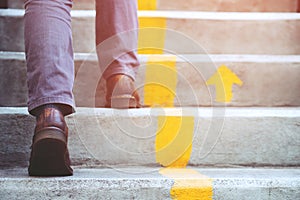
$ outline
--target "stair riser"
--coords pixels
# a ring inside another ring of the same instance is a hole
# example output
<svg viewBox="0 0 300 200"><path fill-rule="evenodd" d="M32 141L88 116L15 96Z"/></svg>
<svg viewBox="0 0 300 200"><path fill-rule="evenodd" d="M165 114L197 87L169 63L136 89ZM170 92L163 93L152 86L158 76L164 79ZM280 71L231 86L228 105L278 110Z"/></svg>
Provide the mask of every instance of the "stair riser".
<svg viewBox="0 0 300 200"><path fill-rule="evenodd" d="M202 106L221 105L223 104L215 102L216 98L216 86L207 86L205 82L213 75L219 66L225 65L233 71L243 82L243 86L233 85L232 92L233 96L231 102L225 104L229 106L300 106L300 94L298 91L300 87L299 71L300 67L300 62L288 60L276 61L272 62L272 60L265 62L259 57L251 61L239 61L239 59L226 59L222 61L216 58L212 58L212 64L207 61L191 60L189 65L189 58L185 61L177 61L176 68L177 73L176 96L174 102L174 106ZM0 75L1 73L0 86L0 103L1 106L26 106L27 100L26 65L24 59L24 54L18 54L10 53L11 57L6 53L0 54ZM101 80L98 88L96 89L98 81L101 76L95 55L91 60L84 61L84 58L75 58L76 76L74 90L75 98L77 106L85 106L92 107L96 106L103 107L105 104L105 81ZM141 66L137 78L136 83L143 104L144 100L145 88L148 64L146 65L148 57L141 56Z"/></svg>
<svg viewBox="0 0 300 200"><path fill-rule="evenodd" d="M297 12L297 0L277 0L274 4L274 0L233 0L229 1L225 0L212 0L208 1L204 0L192 0L188 1L176 0L171 1L163 0L157 0L157 10L184 10L207 11L214 11L237 12ZM74 2L73 9L95 9L94 1L86 0L76 0ZM8 0L8 8L23 8L23 0Z"/></svg>
<svg viewBox="0 0 300 200"><path fill-rule="evenodd" d="M167 26L168 30L164 39L166 43L161 47L166 51L171 51L177 54L186 53L202 53L206 51L213 54L280 54L284 55L289 54L300 54L300 45L294 45L300 43L299 35L300 33L300 20L222 20L221 16L220 20L208 19L185 19L167 18ZM23 18L21 11L16 16L12 17L4 16L0 17L0 25L1 29L0 42L0 49L6 51L24 51L23 36ZM95 46L94 31L94 17L90 14L86 17L79 16L75 12L72 25L73 27L74 48L75 52L89 52L93 50Z"/></svg>
<svg viewBox="0 0 300 200"><path fill-rule="evenodd" d="M218 114L211 117L208 109L192 109L183 111L184 116L194 116L194 132L192 153L189 164L195 166L293 166L299 166L299 149L297 141L299 141L299 126L300 116L299 111L291 109L284 109L275 111L255 109L214 109ZM155 147L159 116L177 116L179 112L167 113L171 110L150 109L142 109L135 111L103 109L98 110L77 108L77 115L67 117L70 132L69 143L70 152L73 165L80 166L104 166L108 167L115 166L158 166ZM2 109L0 119L1 141L0 150L1 154L0 158L1 168L20 167L27 166L30 147L34 126L34 119L26 114L26 109ZM223 112L227 112L225 118ZM182 132L185 127L181 127Z"/></svg>

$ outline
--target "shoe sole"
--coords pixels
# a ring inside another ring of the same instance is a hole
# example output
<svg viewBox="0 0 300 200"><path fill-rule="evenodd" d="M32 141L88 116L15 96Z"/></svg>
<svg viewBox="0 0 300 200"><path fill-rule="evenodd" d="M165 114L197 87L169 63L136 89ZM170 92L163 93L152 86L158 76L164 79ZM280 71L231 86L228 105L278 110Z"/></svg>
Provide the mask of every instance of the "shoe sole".
<svg viewBox="0 0 300 200"><path fill-rule="evenodd" d="M69 156L64 134L57 130L53 130L44 130L37 134L34 140L32 148L32 152L30 160L30 165L28 169L30 176L69 176L73 175L73 171L67 162Z"/></svg>
<svg viewBox="0 0 300 200"><path fill-rule="evenodd" d="M110 102L112 104L108 104L105 106L109 108L124 109L133 108L137 108L139 107L135 98L136 97L134 97L130 95L122 95L118 96L115 96L111 97Z"/></svg>

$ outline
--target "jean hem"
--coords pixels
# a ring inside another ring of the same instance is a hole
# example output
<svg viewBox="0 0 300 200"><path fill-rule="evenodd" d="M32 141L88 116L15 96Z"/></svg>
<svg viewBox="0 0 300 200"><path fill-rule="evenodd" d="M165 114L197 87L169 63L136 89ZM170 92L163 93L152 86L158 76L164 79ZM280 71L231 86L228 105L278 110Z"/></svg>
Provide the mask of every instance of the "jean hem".
<svg viewBox="0 0 300 200"><path fill-rule="evenodd" d="M72 108L69 114L68 112L67 115L71 114L75 112L75 104L73 99L61 97L45 97L37 100L32 101L28 103L28 111L31 115L34 109L39 107L40 106L47 104L63 104L71 107Z"/></svg>

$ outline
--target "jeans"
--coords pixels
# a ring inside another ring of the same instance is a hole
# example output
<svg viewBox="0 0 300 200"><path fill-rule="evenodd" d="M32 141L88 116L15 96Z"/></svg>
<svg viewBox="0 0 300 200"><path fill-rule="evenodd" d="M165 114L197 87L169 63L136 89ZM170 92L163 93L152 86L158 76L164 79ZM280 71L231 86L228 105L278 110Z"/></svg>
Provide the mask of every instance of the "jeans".
<svg viewBox="0 0 300 200"><path fill-rule="evenodd" d="M29 90L28 99L28 109L31 114L34 114L34 110L40 106L51 103L66 105L72 109L67 114L71 114L75 108L74 97L72 91L74 80L74 67L71 26L71 16L72 0L25 0L24 31L26 60L27 66L27 81ZM97 53L101 70L105 79L115 74L124 74L129 76L134 80L139 63L136 52L137 44L137 31L138 27L137 12L137 4L136 0L96 0L96 39Z"/></svg>

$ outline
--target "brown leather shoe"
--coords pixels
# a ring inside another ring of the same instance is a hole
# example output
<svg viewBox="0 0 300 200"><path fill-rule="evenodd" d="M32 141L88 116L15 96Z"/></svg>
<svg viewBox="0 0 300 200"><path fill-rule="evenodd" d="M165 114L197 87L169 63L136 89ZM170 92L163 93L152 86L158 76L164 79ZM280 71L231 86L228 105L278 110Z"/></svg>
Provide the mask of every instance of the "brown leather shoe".
<svg viewBox="0 0 300 200"><path fill-rule="evenodd" d="M37 118L37 122L35 130L31 152L30 163L28 170L30 176L68 176L73 174L73 170L70 166L70 160L68 151L67 146L68 132L68 128L64 119L64 117L60 111L54 108L45 108L39 115Z"/></svg>
<svg viewBox="0 0 300 200"><path fill-rule="evenodd" d="M120 74L116 74L118 75L114 75L107 79L106 84L106 107L113 108L125 109L126 108L137 108L141 107L140 103L139 102L139 96L134 86L134 82L129 76Z"/></svg>

